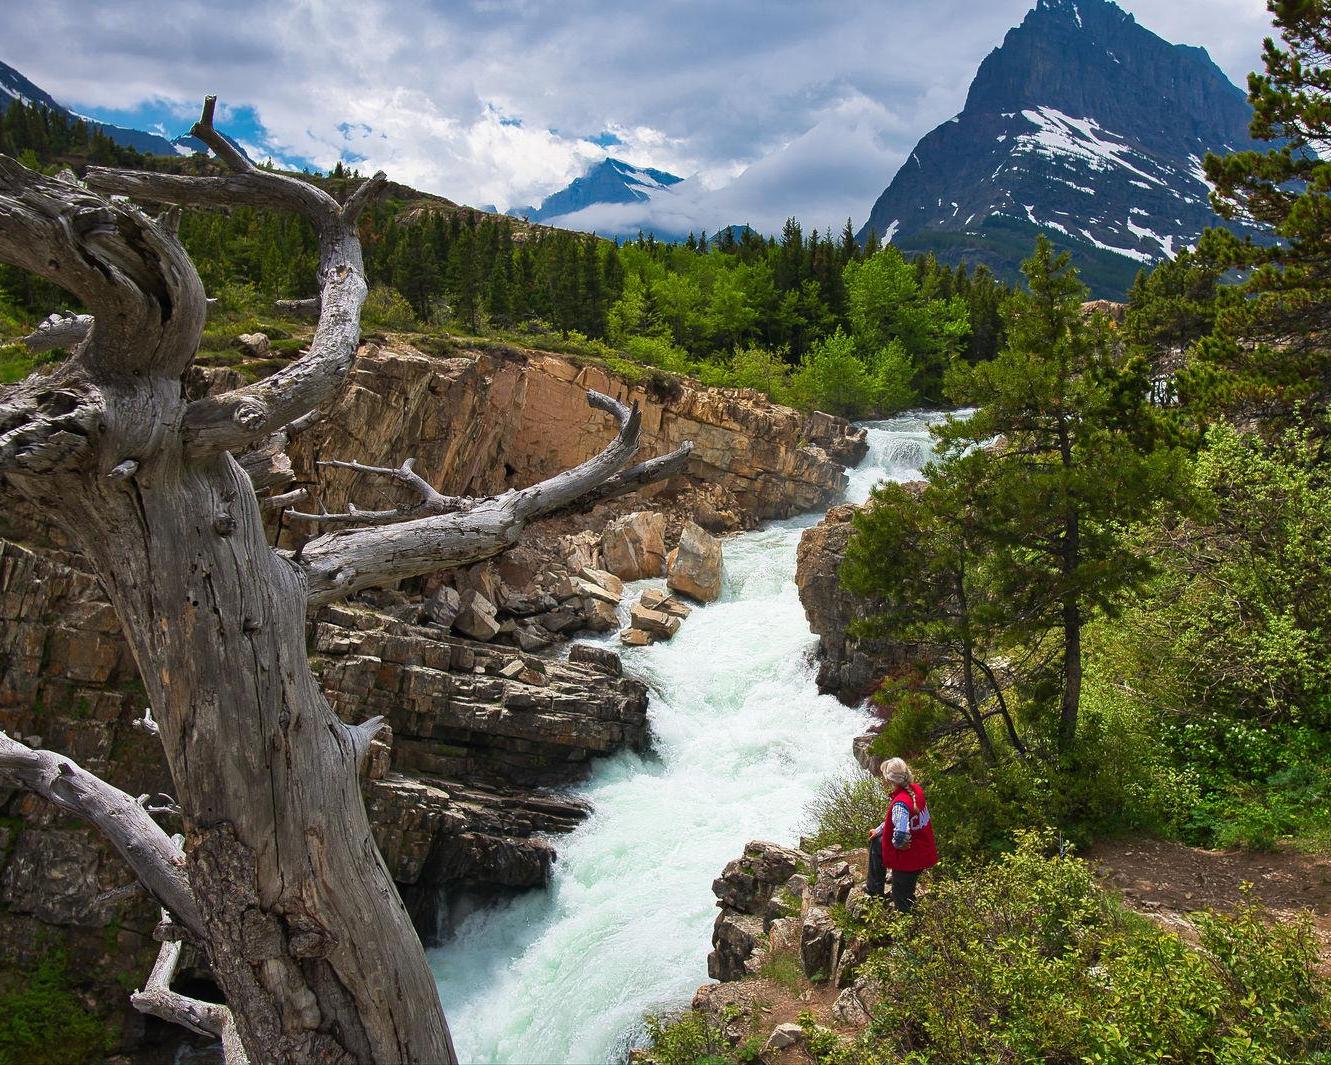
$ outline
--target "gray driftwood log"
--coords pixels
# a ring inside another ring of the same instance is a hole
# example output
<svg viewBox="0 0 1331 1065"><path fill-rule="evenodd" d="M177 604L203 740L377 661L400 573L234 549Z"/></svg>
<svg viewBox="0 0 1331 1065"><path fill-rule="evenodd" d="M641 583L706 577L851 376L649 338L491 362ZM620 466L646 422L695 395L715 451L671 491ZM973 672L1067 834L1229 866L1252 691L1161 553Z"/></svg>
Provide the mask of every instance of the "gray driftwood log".
<svg viewBox="0 0 1331 1065"><path fill-rule="evenodd" d="M280 449L338 390L355 357L366 285L356 222L385 182L381 173L363 183L343 205L305 181L256 168L213 129L211 97L193 131L227 166L226 174L197 177L91 168L83 181L46 177L0 156L0 260L30 270L72 292L90 315L55 320L45 331L77 345L63 365L0 391L0 498L16 492L62 523L95 569L116 610L152 703L151 722L164 747L184 828L184 863L144 808L58 756L0 742L0 774L85 815L110 835L146 889L164 905L177 929L205 951L230 1012L195 1009L168 989L176 955L168 949L135 1004L223 1037L234 1055L264 1062L449 1062L457 1060L424 952L371 836L357 778L357 765L379 723L348 727L330 710L306 662L306 609L373 585L493 556L513 544L532 518L634 488L682 470L689 449L625 470L639 443L639 413L597 393L588 401L619 421L620 433L601 455L540 484L487 499L445 499L414 477L409 465L384 473L418 492L418 505L335 524L296 553L275 552L265 540L259 494L288 487ZM237 205L294 211L315 228L320 246L318 320L308 353L268 379L192 403L184 395L181 376L194 358L207 310L200 278L176 235L178 208ZM133 202L165 206L154 219Z"/></svg>

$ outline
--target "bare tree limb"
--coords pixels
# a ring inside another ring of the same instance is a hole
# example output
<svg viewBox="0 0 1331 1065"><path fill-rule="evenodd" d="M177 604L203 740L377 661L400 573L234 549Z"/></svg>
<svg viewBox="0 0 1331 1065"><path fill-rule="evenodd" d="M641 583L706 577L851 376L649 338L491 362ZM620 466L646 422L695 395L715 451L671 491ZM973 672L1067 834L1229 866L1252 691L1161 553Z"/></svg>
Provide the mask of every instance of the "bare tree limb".
<svg viewBox="0 0 1331 1065"><path fill-rule="evenodd" d="M398 468L371 466L352 461L333 460L319 461L318 466L348 469L362 473L386 477L416 493L419 499L414 503L387 510L367 511L350 504L346 513L323 513L319 514L292 512L287 517L304 521L332 524L379 525L462 510L477 501L468 497L454 497L441 495L423 478L413 471L414 459L409 458Z"/></svg>
<svg viewBox="0 0 1331 1065"><path fill-rule="evenodd" d="M0 777L12 786L28 788L56 805L93 823L118 851L146 889L187 932L201 943L204 939L203 924L184 870L184 858L177 846L134 798L110 785L62 755L30 748L0 731Z"/></svg>
<svg viewBox="0 0 1331 1065"><path fill-rule="evenodd" d="M231 1010L225 1005L187 997L171 989L182 950L182 942L169 939L163 942L146 986L131 993L131 1003L138 1011L184 1027L200 1035L215 1037L221 1041L224 1065L247 1065L248 1060L235 1025Z"/></svg>
<svg viewBox="0 0 1331 1065"><path fill-rule="evenodd" d="M206 313L203 289L195 269L175 234L129 203L107 199L91 189L37 173L8 158L0 156L0 261L19 266L51 281L75 295L89 311L94 323L77 356L93 373L148 372L178 376L194 356Z"/></svg>
<svg viewBox="0 0 1331 1065"><path fill-rule="evenodd" d="M289 561L303 570L311 606L334 601L362 589L443 568L467 564L497 555L515 543L525 524L534 518L573 506L609 483L618 491L629 491L652 479L668 478L684 468L691 449L687 447L626 473L626 480L614 481L615 475L632 457L639 445L641 417L636 405L630 408L607 396L588 391L588 404L614 415L621 425L618 435L603 451L580 465L523 489L476 501L461 511L379 526L326 533L304 545L298 555L285 554Z"/></svg>
<svg viewBox="0 0 1331 1065"><path fill-rule="evenodd" d="M152 736L159 736L160 732L159 728L153 716L151 706L145 708L142 717L134 719L132 723L133 727Z"/></svg>
<svg viewBox="0 0 1331 1065"><path fill-rule="evenodd" d="M93 326L93 316L67 311L63 313L53 313L32 332L21 339L31 352L37 353L58 349L73 349L85 340Z"/></svg>
<svg viewBox="0 0 1331 1065"><path fill-rule="evenodd" d="M212 127L215 97L208 97L192 133L211 147L233 172L227 175L202 177L90 168L86 179L91 188L146 201L204 207L245 205L296 212L314 226L320 247L318 323L308 353L269 378L224 394L195 401L187 409L183 429L191 449L203 452L236 450L310 412L333 397L354 360L360 333L360 311L367 289L355 218L380 192L387 180L381 172L368 179L343 207L327 193L304 180L256 168Z"/></svg>
<svg viewBox="0 0 1331 1065"><path fill-rule="evenodd" d="M306 488L298 488L285 493L265 497L260 500L261 507L266 511L281 510L298 503L305 501L308 497L309 493Z"/></svg>

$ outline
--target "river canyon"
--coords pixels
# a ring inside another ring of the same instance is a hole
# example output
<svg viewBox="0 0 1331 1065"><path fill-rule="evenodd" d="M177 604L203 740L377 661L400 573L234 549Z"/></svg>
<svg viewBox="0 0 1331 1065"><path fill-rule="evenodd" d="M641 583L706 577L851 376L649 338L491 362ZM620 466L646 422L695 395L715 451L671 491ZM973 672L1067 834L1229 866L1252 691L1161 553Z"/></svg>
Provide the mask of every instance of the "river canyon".
<svg viewBox="0 0 1331 1065"><path fill-rule="evenodd" d="M549 888L469 913L430 955L460 1055L468 1062L617 1062L641 1038L644 1015L682 1008L706 974L707 934L714 913L713 878L748 839L796 842L810 801L824 781L852 767L851 744L869 717L818 691L812 654L816 644L795 585L796 553L801 535L824 515L819 510L725 539L724 589L718 602L695 609L673 641L623 651L624 671L649 685L650 752L623 752L601 763L581 791L595 811L573 834L562 837ZM867 425L869 453L850 474L844 501L862 503L880 480L915 480L930 457L930 412L915 412ZM631 592L659 582L643 581L629 587Z"/></svg>

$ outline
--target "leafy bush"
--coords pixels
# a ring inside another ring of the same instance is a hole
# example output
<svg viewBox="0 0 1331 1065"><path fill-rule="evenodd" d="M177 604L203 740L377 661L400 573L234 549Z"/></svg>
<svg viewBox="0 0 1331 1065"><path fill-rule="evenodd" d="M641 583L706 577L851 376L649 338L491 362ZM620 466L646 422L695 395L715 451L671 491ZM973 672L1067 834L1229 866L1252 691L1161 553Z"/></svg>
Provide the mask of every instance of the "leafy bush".
<svg viewBox="0 0 1331 1065"><path fill-rule="evenodd" d="M691 1010L672 1019L666 1020L648 1016L646 1023L650 1047L644 1054L644 1060L655 1065L731 1065L741 1060L725 1037L720 1027L712 1022L708 1015L700 1011Z"/></svg>
<svg viewBox="0 0 1331 1065"><path fill-rule="evenodd" d="M411 305L399 291L387 285L376 285L370 289L362 309L362 317L367 325L385 329L398 330L408 330L414 328L417 324L416 314Z"/></svg>
<svg viewBox="0 0 1331 1065"><path fill-rule="evenodd" d="M838 845L849 848L864 848L869 833L883 821L890 797L881 778L860 770L849 777L829 781L823 785L807 811L813 841L816 848Z"/></svg>
<svg viewBox="0 0 1331 1065"><path fill-rule="evenodd" d="M1198 916L1199 947L1121 908L1096 885L1086 864L1072 857L1047 857L1051 837L1026 833L1013 853L986 867L935 882L910 918L875 907L862 931L884 945L872 952L862 971L886 991L861 1041L825 1045L819 1061L966 1063L985 1061L1128 1063L1133 1062L1331 1062L1331 994L1316 970L1316 944L1309 921L1273 921L1251 904L1234 913Z"/></svg>

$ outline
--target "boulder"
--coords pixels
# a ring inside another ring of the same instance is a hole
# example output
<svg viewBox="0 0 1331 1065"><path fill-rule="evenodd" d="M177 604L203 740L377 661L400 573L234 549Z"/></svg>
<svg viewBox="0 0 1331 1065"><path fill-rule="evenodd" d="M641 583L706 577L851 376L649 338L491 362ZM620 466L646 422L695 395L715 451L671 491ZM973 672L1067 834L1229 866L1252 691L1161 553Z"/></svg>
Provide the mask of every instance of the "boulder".
<svg viewBox="0 0 1331 1065"><path fill-rule="evenodd" d="M599 584L579 576L566 578L557 591L557 594L567 597L579 597L595 599L608 604L619 604L621 593L611 591Z"/></svg>
<svg viewBox="0 0 1331 1065"><path fill-rule="evenodd" d="M425 600L422 606L421 613L424 619L445 628L451 628L461 611L461 597L456 588L442 585L435 593Z"/></svg>
<svg viewBox="0 0 1331 1065"><path fill-rule="evenodd" d="M684 525L678 545L670 554L667 581L668 587L704 603L713 601L720 595L722 571L722 545L719 539L707 532L694 522L690 521Z"/></svg>
<svg viewBox="0 0 1331 1065"><path fill-rule="evenodd" d="M649 633L656 637L670 639L679 630L680 622L678 618L660 611L651 610L636 603L630 610L631 626Z"/></svg>
<svg viewBox="0 0 1331 1065"><path fill-rule="evenodd" d="M583 566L578 571L578 576L597 585L608 592L612 593L617 599L623 596L624 582L618 577L606 570L588 566Z"/></svg>
<svg viewBox="0 0 1331 1065"><path fill-rule="evenodd" d="M778 1024L772 1031L763 1048L763 1053L778 1051L793 1046L802 1040L804 1036L803 1030L799 1024L792 1022Z"/></svg>
<svg viewBox="0 0 1331 1065"><path fill-rule="evenodd" d="M552 639L549 633L534 624L518 624L512 634L514 641L521 650L528 653L538 651L550 646Z"/></svg>
<svg viewBox="0 0 1331 1065"><path fill-rule="evenodd" d="M654 642L654 637L649 633L641 629L630 627L621 631L620 636L621 643L627 646L645 646Z"/></svg>
<svg viewBox="0 0 1331 1065"><path fill-rule="evenodd" d="M833 1020L841 1027L859 1029L864 1028L869 1023L872 1009L879 1003L881 996L866 978L857 978L855 982L840 992L833 1004L831 1011Z"/></svg>
<svg viewBox="0 0 1331 1065"><path fill-rule="evenodd" d="M657 577L662 574L665 561L665 540L666 520L663 514L655 512L635 512L610 523L602 534L601 549L605 570L624 580L634 580Z"/></svg>
<svg viewBox="0 0 1331 1065"><path fill-rule="evenodd" d="M500 633L500 626L496 618L496 609L492 602L478 591L473 589L462 593L460 597L460 610L453 624L457 630L474 639L488 642Z"/></svg>
<svg viewBox="0 0 1331 1065"><path fill-rule="evenodd" d="M267 358L271 353L271 343L269 337L261 331L240 335L236 338L235 343L247 357L256 358Z"/></svg>
<svg viewBox="0 0 1331 1065"><path fill-rule="evenodd" d="M803 919L800 941L801 964L807 977L811 980L822 982L832 977L835 972L841 945L841 934L827 909L818 905L807 906Z"/></svg>
<svg viewBox="0 0 1331 1065"><path fill-rule="evenodd" d="M589 665L611 676L619 677L623 675L622 663L618 654L609 648L588 644L575 644L570 648L568 658L569 662Z"/></svg>
<svg viewBox="0 0 1331 1065"><path fill-rule="evenodd" d="M661 590L654 588L646 588L642 593L639 599L639 604L648 609L662 612L681 619L687 618L691 612L691 608Z"/></svg>
<svg viewBox="0 0 1331 1065"><path fill-rule="evenodd" d="M581 601L581 612L584 627L596 632L608 632L613 631L619 627L620 619L617 605L598 598L585 597Z"/></svg>

